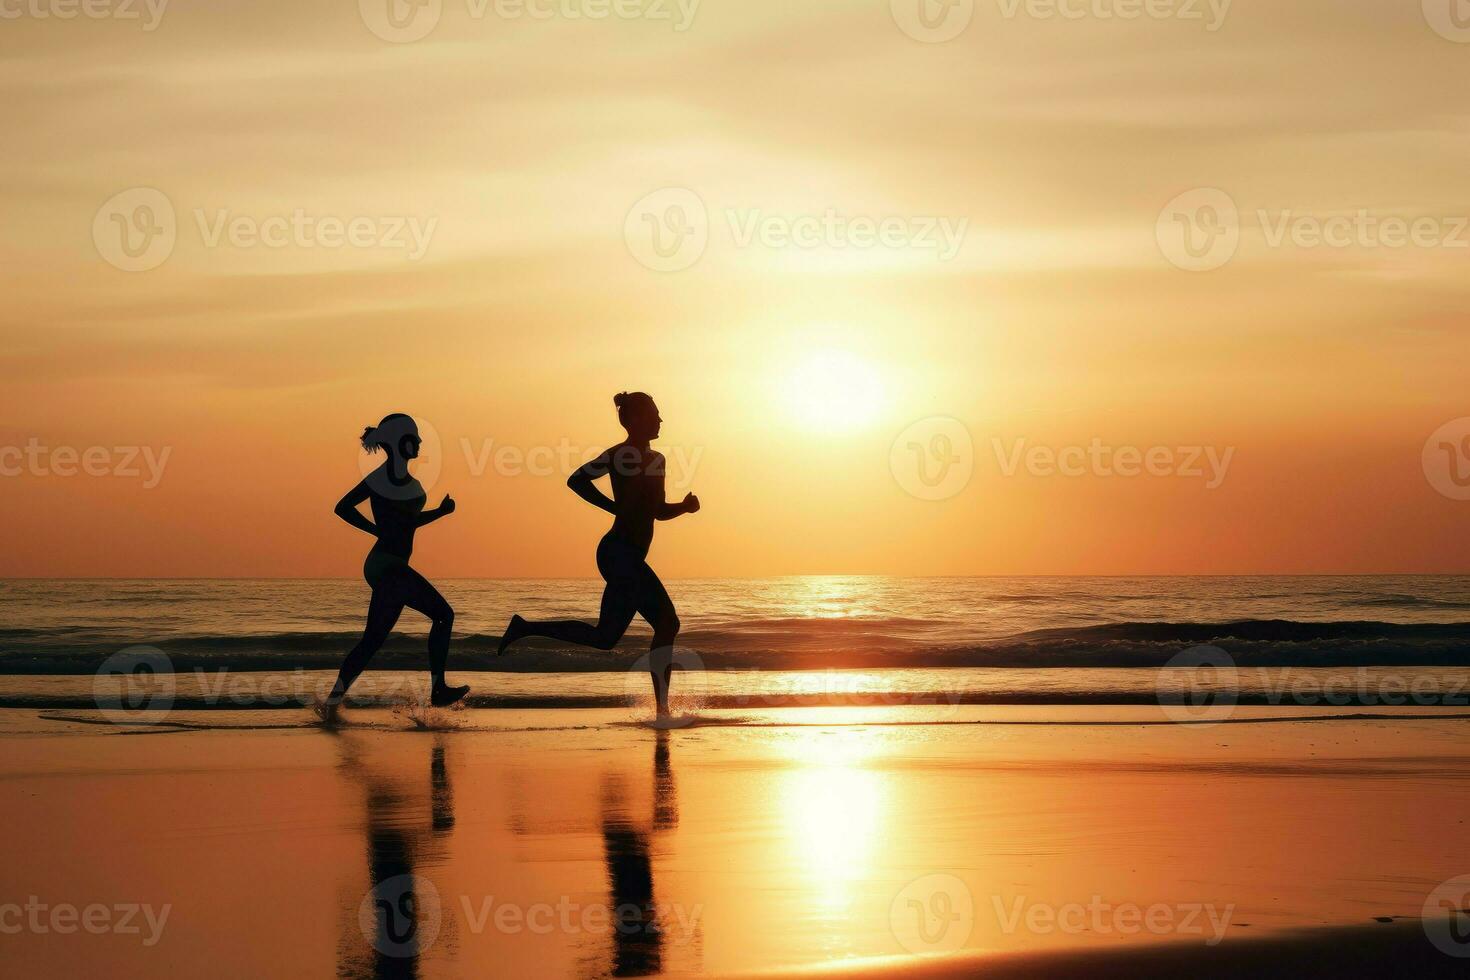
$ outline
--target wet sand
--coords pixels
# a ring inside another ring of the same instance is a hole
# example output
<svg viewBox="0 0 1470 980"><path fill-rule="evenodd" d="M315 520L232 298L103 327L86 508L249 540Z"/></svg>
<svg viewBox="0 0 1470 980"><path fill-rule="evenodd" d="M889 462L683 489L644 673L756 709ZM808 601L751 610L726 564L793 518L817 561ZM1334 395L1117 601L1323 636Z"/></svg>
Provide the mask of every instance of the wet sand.
<svg viewBox="0 0 1470 980"><path fill-rule="evenodd" d="M1094 980L1132 980L1139 977L1218 978L1339 978L1350 976L1464 977L1464 960L1449 956L1428 942L1420 921L1370 925L1295 930L1251 938L1237 937L1212 948L1180 943L1142 944L1115 949L1086 948L1040 952L955 955L948 957L875 959L846 965L750 974L751 980L795 980L826 976L843 980L875 980L880 977L898 977L904 980L949 980L953 978L982 976L992 980L1038 980L1055 977L1082 977Z"/></svg>
<svg viewBox="0 0 1470 980"><path fill-rule="evenodd" d="M310 727L295 712L262 712L261 727L231 711L233 730L115 729L27 717L18 726L59 733L7 736L0 785L8 832L1 839L0 948L8 975L416 976L854 975L1222 975L1232 973L1461 972L1470 945L1440 884L1470 871L1470 721L1459 719L1291 722L1213 725L881 725L840 712L789 708L735 725L728 718L667 732L590 711L456 712L427 720L448 730L415 730L411 718L364 710L337 733Z"/></svg>

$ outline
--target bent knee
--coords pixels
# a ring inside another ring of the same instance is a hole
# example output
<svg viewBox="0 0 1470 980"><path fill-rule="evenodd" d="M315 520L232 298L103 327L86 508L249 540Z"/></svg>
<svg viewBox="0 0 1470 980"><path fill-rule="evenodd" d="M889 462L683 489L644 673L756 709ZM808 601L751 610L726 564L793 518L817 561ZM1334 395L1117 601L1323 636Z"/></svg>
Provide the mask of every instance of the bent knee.
<svg viewBox="0 0 1470 980"><path fill-rule="evenodd" d="M442 609L436 610L432 616L432 620L435 625L453 626L455 615L454 609L447 604L445 604Z"/></svg>
<svg viewBox="0 0 1470 980"><path fill-rule="evenodd" d="M671 642L680 632L681 624L677 615L671 613L666 616L660 617L655 624L655 636L666 643Z"/></svg>

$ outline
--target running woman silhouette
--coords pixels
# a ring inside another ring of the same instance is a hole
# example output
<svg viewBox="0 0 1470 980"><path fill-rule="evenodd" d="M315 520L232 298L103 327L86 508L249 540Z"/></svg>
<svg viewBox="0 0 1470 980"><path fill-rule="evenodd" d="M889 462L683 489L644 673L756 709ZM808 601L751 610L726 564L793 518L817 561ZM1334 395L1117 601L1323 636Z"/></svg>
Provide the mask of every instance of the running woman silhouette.
<svg viewBox="0 0 1470 980"><path fill-rule="evenodd" d="M690 492L679 504L665 501L665 459L649 445L659 434L662 421L652 398L644 392L623 393L613 398L627 438L575 471L567 485L584 500L614 515L613 526L600 541L597 551L598 570L606 582L597 624L571 620L531 622L513 614L497 651L502 654L511 644L525 637L539 636L610 651L624 635L635 614L641 615L653 628L651 673L659 718L669 717L668 700L673 644L680 627L675 607L661 581L646 561L656 522L699 511L699 499ZM609 475L613 494L611 500L594 485L594 480Z"/></svg>
<svg viewBox="0 0 1470 980"><path fill-rule="evenodd" d="M447 493L438 508L425 511L426 493L409 471L409 461L418 458L421 442L417 424L406 414L396 413L365 429L360 443L367 453L386 452L386 461L348 492L337 504L334 513L344 521L378 539L365 559L363 575L372 590L364 633L358 644L348 653L325 707L329 721L353 683L385 642L405 606L424 614L432 622L428 645L432 682L431 703L442 708L459 700L469 691L469 686L449 687L444 679L454 611L434 586L409 565L416 529L454 513L457 505ZM368 501L373 518L370 522L358 508Z"/></svg>

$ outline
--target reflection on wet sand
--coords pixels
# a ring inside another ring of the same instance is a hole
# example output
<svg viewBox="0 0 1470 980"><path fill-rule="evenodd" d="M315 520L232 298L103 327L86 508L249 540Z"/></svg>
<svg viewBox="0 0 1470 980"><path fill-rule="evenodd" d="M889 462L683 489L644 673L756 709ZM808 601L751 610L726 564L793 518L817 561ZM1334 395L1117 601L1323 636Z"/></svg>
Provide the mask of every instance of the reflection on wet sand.
<svg viewBox="0 0 1470 980"><path fill-rule="evenodd" d="M446 749L442 735L436 737L431 756L431 786L432 828L436 834L446 833L453 828L455 822L453 793L449 778L446 762Z"/></svg>
<svg viewBox="0 0 1470 980"><path fill-rule="evenodd" d="M617 753L563 755L552 766L478 767L473 745L448 732L434 735L425 767L419 735L388 743L360 732L337 733L340 774L360 803L367 865L350 868L340 886L337 973L342 978L408 978L432 974L467 955L482 966L487 962L508 968L512 960L550 967L549 954L574 976L631 977L697 969L702 909L679 904L677 887L658 880L658 871L681 815L670 732L643 732ZM464 806L472 814L500 808L507 828L524 849L495 853L492 836L454 830ZM456 782L464 801L456 806Z"/></svg>
<svg viewBox="0 0 1470 980"><path fill-rule="evenodd" d="M436 735L431 748L429 771L429 820L424 825L421 795L399 775L380 773L349 734L341 734L341 771L362 789L365 815L364 826L367 849L367 889L360 902L347 901L339 944L338 976L344 978L410 978L419 976L420 957L437 939L446 919L438 891L431 880L417 871L445 863L447 846L445 838L455 823L453 794L448 773L445 737Z"/></svg>
<svg viewBox="0 0 1470 980"><path fill-rule="evenodd" d="M701 906L690 904L676 882L659 876L668 863L681 810L671 742L678 736L667 731L638 731L611 753L566 753L554 768L518 767L507 774L504 784L508 828L522 844L516 859L521 866L588 860L590 844L598 858L598 879L589 881L581 871L557 884L559 894L542 893L548 900L569 905L569 927L556 935L566 946L578 946L572 974L585 977L627 977L698 971L702 937Z"/></svg>
<svg viewBox="0 0 1470 980"><path fill-rule="evenodd" d="M883 959L868 975L893 975L893 966L978 972L1009 962L1033 975L1078 975L1053 956L1135 954L1154 944L1176 951L1165 972L1181 975L1254 938L1325 922L1391 931L1368 915L1418 928L1420 952L1439 953L1419 920L1435 890L1465 868L1463 813L1470 804L1470 729L1463 720L1200 727L784 726L678 730L662 737L638 725L589 726L575 713L554 730L432 734L361 722L343 733L255 730L125 737L17 739L0 762L0 789L14 833L0 840L0 865L15 894L149 903L173 911L154 946L131 934L4 936L3 973L19 976L275 975L364 977L597 977L644 972L737 976L776 969L846 969L858 960ZM1094 896L1116 910L1177 910L1145 934L1134 919L1092 921ZM660 934L618 933L611 917L618 904L660 924ZM1068 909L1086 912L1085 928L1062 927ZM1149 975L1148 959L1109 975Z"/></svg>
<svg viewBox="0 0 1470 980"><path fill-rule="evenodd" d="M605 775L602 790L602 833L612 915L612 939L611 962L606 974L617 977L646 976L663 971L663 936L668 924L663 921L655 900L651 836L677 826L678 812L677 789L670 759L669 732L658 731L654 751L652 811L648 829L641 829L630 811L621 774Z"/></svg>

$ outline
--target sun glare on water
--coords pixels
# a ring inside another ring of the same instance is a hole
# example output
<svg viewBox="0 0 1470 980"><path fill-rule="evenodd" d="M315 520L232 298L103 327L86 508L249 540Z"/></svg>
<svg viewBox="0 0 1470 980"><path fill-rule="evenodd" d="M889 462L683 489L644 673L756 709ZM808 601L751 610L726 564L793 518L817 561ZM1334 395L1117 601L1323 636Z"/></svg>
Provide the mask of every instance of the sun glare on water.
<svg viewBox="0 0 1470 980"><path fill-rule="evenodd" d="M884 391L881 375L875 365L850 351L835 349L812 351L802 356L793 364L787 383L788 400L793 419L804 428L820 431L841 431L859 428L874 421L881 408Z"/></svg>

